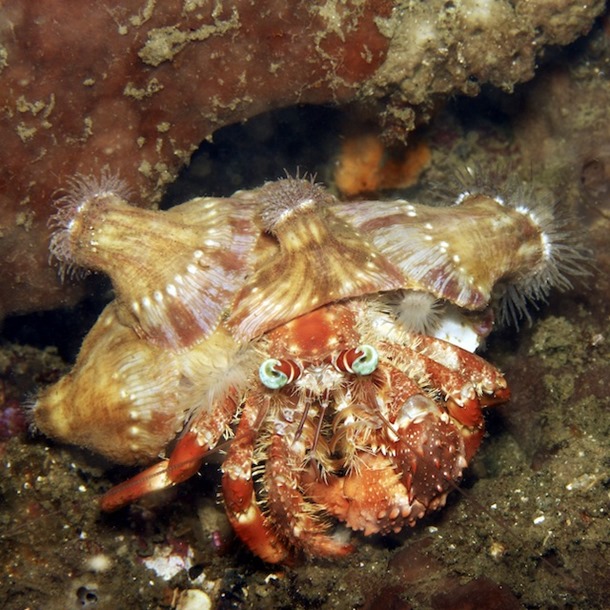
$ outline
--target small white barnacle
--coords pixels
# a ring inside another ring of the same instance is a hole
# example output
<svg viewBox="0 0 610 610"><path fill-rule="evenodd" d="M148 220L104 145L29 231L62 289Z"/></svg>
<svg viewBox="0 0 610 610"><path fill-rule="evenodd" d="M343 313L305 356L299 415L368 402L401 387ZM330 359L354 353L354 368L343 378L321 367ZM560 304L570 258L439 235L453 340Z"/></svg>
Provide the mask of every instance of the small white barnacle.
<svg viewBox="0 0 610 610"><path fill-rule="evenodd" d="M549 237L545 232L541 232L540 238L541 238L543 254L545 259L547 260L551 258L553 254L554 245L552 241Z"/></svg>
<svg viewBox="0 0 610 610"><path fill-rule="evenodd" d="M133 437L137 437L140 433L140 428L137 426L130 426L128 431L129 435Z"/></svg>
<svg viewBox="0 0 610 610"><path fill-rule="evenodd" d="M184 283L183 277L179 274L176 274L174 277L174 282L177 284L182 286Z"/></svg>
<svg viewBox="0 0 610 610"><path fill-rule="evenodd" d="M198 249L193 252L193 257L196 261L197 260L203 257L203 251Z"/></svg>
<svg viewBox="0 0 610 610"><path fill-rule="evenodd" d="M425 235L424 236L424 240L427 241L432 241L433 239L432 235L427 234Z"/></svg>
<svg viewBox="0 0 610 610"><path fill-rule="evenodd" d="M196 274L198 271L197 266L191 263L187 265L187 272L191 274Z"/></svg>
<svg viewBox="0 0 610 610"><path fill-rule="evenodd" d="M455 200L455 204L458 205L462 203L465 199L471 196L471 192L469 191L464 191L457 196Z"/></svg>
<svg viewBox="0 0 610 610"><path fill-rule="evenodd" d="M146 309L150 309L152 304L150 299L148 296L144 296L141 300L142 306Z"/></svg>
<svg viewBox="0 0 610 610"><path fill-rule="evenodd" d="M140 306L138 302L134 300L131 305L132 309L132 311L136 314L138 314L140 311Z"/></svg>
<svg viewBox="0 0 610 610"><path fill-rule="evenodd" d="M407 216L411 218L413 218L417 217L417 212L414 210L408 210L407 212Z"/></svg>
<svg viewBox="0 0 610 610"><path fill-rule="evenodd" d="M459 255L458 254L454 254L452 258L453 262L457 264L459 264L461 261L461 259ZM462 270L461 267L460 270Z"/></svg>
<svg viewBox="0 0 610 610"><path fill-rule="evenodd" d="M176 287L172 284L171 283L166 286L166 291L168 295L173 297L177 297L177 291Z"/></svg>
<svg viewBox="0 0 610 610"><path fill-rule="evenodd" d="M513 207L514 210L519 213L523 215L527 216L535 222L535 224L539 224L536 221L530 208L523 204L515 204Z"/></svg>
<svg viewBox="0 0 610 610"><path fill-rule="evenodd" d="M155 290L153 294L153 296L154 300L158 303L162 303L164 298L163 295L163 293L159 290Z"/></svg>

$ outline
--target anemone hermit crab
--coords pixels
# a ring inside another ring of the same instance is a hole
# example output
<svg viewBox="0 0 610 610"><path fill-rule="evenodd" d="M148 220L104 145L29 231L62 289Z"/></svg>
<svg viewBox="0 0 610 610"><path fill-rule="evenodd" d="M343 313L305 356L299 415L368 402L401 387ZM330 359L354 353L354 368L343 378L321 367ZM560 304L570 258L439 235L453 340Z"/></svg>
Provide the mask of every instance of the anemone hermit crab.
<svg viewBox="0 0 610 610"><path fill-rule="evenodd" d="M48 436L89 448L125 465L162 460L102 496L101 507L108 511L190 477L225 434L234 434L223 467L223 490L228 517L240 538L258 555L270 563L288 561L296 554L339 556L351 550L351 545L330 535L330 517L366 534L394 532L440 506L478 447L483 433L482 408L508 399L507 383L495 368L471 353L491 330L495 309L504 319L524 314L527 300L545 297L553 286L569 287L568 275L580 268L583 255L553 218L551 206L529 206L469 190L450 207L430 207L402 201L342 203L309 179L287 178L226 199L198 198L163 213L130 207L119 181L105 176L99 181L79 178L59 202L50 246L63 274L79 266L110 274L116 294L85 340L73 370L56 384L42 392L33 406L34 425Z"/></svg>

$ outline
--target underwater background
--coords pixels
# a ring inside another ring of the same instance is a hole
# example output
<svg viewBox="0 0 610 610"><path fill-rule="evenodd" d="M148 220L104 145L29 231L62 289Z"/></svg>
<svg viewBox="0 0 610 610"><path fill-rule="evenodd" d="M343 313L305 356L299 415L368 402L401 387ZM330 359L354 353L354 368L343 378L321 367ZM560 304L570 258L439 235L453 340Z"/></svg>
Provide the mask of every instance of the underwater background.
<svg viewBox="0 0 610 610"><path fill-rule="evenodd" d="M536 77L507 93L486 85L476 97L453 96L438 101L427 122L416 127L405 143L387 140L373 113L348 106L306 104L266 111L246 121L221 128L194 153L190 164L166 190L159 206L166 208L198 195L223 196L296 172L308 172L342 198L390 199L397 197L437 205L446 202L458 172L469 166L498 183L498 193L515 176L542 196L552 195L590 251L589 273L574 279L574 288L531 310L532 322L497 330L488 339L483 356L504 372L513 393L510 403L488 410L486 437L458 491L453 491L445 508L395 536L359 538L357 550L344 560L313 560L287 567L270 566L253 557L232 535L218 496L220 455L214 455L196 477L156 498L146 499L115 514L100 515L96 502L101 493L136 472L32 433L21 405L69 370L84 336L111 295L109 283L99 275L85 278L85 297L74 305L50 311L8 315L3 321L0 349L0 566L0 605L8 610L100 608L339 609L389 610L493 608L564 609L608 607L610 444L610 193L610 47L607 16L600 17L589 34L566 47L552 47L539 59Z"/></svg>

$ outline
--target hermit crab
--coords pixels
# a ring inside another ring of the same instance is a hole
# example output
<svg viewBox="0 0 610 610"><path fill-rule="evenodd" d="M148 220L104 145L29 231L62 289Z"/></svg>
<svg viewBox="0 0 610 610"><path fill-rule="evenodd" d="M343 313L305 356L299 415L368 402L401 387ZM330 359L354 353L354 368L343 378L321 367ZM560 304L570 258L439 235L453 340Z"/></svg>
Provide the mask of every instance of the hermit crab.
<svg viewBox="0 0 610 610"><path fill-rule="evenodd" d="M477 449L483 433L482 408L507 400L509 392L502 374L473 353L493 326L494 310L508 318L522 315L528 300L544 298L553 286L565 289L583 257L553 218L552 209L467 191L450 207L431 207L402 201L341 203L311 179L287 178L226 199L198 198L167 211L147 211L129 205L119 182L106 176L100 181L78 178L58 204L50 246L63 274L81 266L109 274L117 293L86 338L73 370L56 384L42 391L33 406L33 425L47 435L94 450L121 464L143 464L162 459L101 498L101 507L108 511L192 476L224 435L233 435L223 465L223 492L227 514L238 535L257 555L270 562L288 561L296 554L335 556L349 552L350 544L331 536L331 517L366 535L398 530L440 506Z"/></svg>

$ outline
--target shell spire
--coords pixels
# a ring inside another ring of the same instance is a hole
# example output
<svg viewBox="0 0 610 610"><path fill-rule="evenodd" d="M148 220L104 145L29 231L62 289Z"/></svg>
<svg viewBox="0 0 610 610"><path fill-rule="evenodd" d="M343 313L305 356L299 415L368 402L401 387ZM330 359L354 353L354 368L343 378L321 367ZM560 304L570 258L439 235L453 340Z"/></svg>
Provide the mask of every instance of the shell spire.
<svg viewBox="0 0 610 610"><path fill-rule="evenodd" d="M229 308L249 271L249 255L261 230L253 224L254 208L248 202L229 199L199 198L166 211L144 210L128 204L120 190L115 190L117 180L108 184L90 179L79 179L72 184L72 189L57 202L58 211L52 220L53 233L50 246L51 253L60 261L60 272L78 266L104 272L111 277L120 307L119 317L141 336L156 344L172 348L186 347L209 336L217 326L224 311Z"/></svg>

